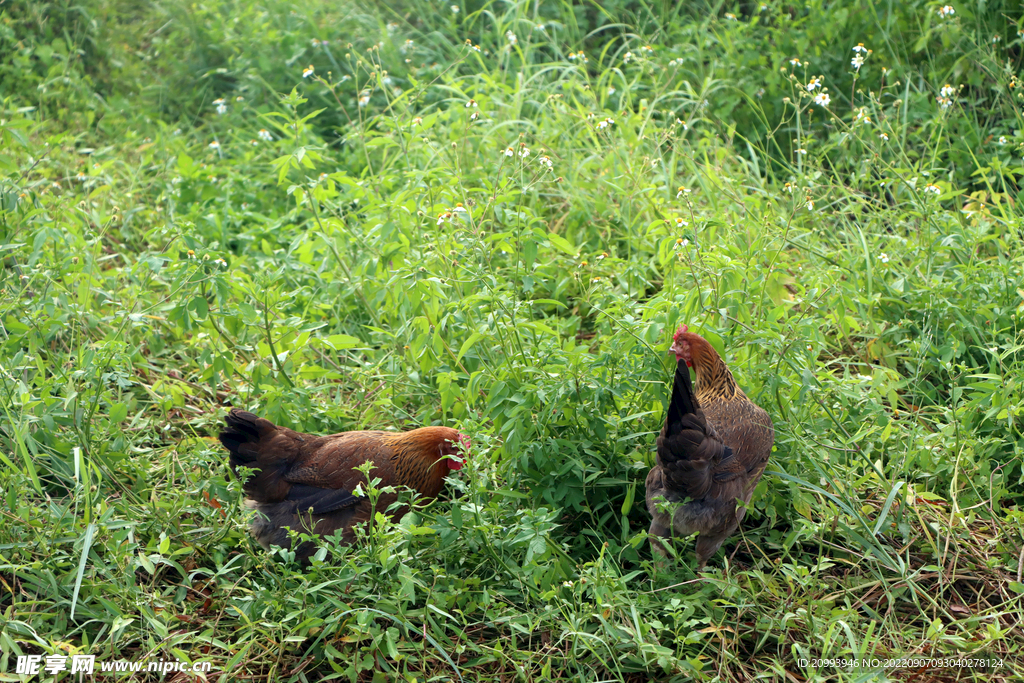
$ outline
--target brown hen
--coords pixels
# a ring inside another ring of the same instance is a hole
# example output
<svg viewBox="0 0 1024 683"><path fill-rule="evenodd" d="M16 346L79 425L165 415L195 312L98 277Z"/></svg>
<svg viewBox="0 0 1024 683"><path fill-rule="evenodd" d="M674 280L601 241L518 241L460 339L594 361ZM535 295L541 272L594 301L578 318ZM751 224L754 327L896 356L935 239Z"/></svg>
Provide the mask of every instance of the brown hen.
<svg viewBox="0 0 1024 683"><path fill-rule="evenodd" d="M379 486L406 487L428 499L435 498L441 490L448 471L462 468L463 460L459 448L468 453L468 440L454 429L443 427L425 427L402 433L378 431L358 431L319 436L300 433L278 426L249 412L232 409L218 438L230 453L230 465L234 471L243 466L256 471L243 483L249 505L258 511L250 531L265 549L275 545L289 548L288 529L326 537L341 529L344 542L353 541L355 525L372 520L376 511L401 517L407 508L389 512L389 508L398 498L397 493L382 493L374 507L367 496L357 494L359 484L366 484L366 476L354 468L368 461L374 465L369 477L382 479ZM296 558L304 563L316 549L316 543L306 541L296 549Z"/></svg>
<svg viewBox="0 0 1024 683"><path fill-rule="evenodd" d="M670 351L676 354L677 363L672 396L665 422L657 441L657 465L651 469L646 481L646 501L653 519L650 529L652 548L664 558L667 552L659 539L699 533L696 549L698 571L738 527L744 516L754 489L766 466L774 440L774 431L769 415L750 400L738 386L724 361L709 343L683 325L676 333ZM689 370L692 366L696 372L697 392L693 391Z"/></svg>

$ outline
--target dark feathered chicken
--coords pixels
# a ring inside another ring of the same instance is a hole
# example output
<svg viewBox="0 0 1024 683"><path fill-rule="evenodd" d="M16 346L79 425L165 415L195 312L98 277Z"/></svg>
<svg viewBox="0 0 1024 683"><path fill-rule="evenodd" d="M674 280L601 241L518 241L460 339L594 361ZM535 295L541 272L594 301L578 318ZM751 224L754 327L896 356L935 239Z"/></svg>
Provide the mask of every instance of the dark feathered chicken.
<svg viewBox="0 0 1024 683"><path fill-rule="evenodd" d="M754 489L766 466L774 439L774 431L768 414L745 396L722 359L706 340L681 326L675 335L671 352L676 354L677 364L671 401L663 428L657 440L657 463L646 479L647 505L653 519L650 532L653 550L665 557L666 552L658 537L684 536L699 532L696 547L698 571L737 528L742 520ZM696 371L697 392L692 389L689 367Z"/></svg>
<svg viewBox="0 0 1024 683"><path fill-rule="evenodd" d="M259 512L250 529L265 548L275 545L289 547L287 528L326 537L341 529L344 541L351 542L354 537L354 525L372 520L375 512L385 512L399 497L394 493L382 494L373 508L368 497L355 494L360 484L366 485L365 475L354 468L370 460L375 465L369 476L381 479L380 486L406 487L429 499L438 496L449 470L461 469L463 461L459 448L468 453L468 440L454 429L443 427L426 427L402 433L378 431L359 431L320 436L299 433L272 423L249 412L231 409L219 438L230 453L230 464L234 471L243 466L257 471L244 483L249 505ZM296 557L304 562L315 550L315 544L307 541L296 550ZM393 514L404 514L404 508Z"/></svg>

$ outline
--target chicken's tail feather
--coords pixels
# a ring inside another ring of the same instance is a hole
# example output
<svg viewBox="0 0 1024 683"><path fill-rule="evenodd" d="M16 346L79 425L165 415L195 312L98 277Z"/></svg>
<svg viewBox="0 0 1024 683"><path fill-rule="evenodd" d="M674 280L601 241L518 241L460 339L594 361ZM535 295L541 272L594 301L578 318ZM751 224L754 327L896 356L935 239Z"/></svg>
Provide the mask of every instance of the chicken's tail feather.
<svg viewBox="0 0 1024 683"><path fill-rule="evenodd" d="M231 468L246 467L255 469L271 464L262 462L264 450L260 448L261 441L269 437L277 431L277 427L267 420L249 412L233 408L225 418L226 426L219 434L219 439L229 452Z"/></svg>
<svg viewBox="0 0 1024 683"><path fill-rule="evenodd" d="M668 434L678 433L682 428L683 417L694 414L702 425L706 423L703 413L693 391L689 368L684 361L678 361L673 385L673 389L667 416Z"/></svg>
<svg viewBox="0 0 1024 683"><path fill-rule="evenodd" d="M731 476L733 467L731 465L733 452L708 425L706 418L694 393L688 367L681 359L677 364L672 395L662 436L658 439L658 460L663 469L669 487L694 499L699 499L706 495L714 481L720 481L719 472Z"/></svg>

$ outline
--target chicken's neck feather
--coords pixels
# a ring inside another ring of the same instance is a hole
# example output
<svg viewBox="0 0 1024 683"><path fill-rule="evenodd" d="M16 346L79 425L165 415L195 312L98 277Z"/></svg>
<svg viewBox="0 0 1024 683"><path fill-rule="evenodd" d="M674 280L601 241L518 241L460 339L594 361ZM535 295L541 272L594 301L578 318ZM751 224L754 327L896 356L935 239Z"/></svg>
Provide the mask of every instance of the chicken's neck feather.
<svg viewBox="0 0 1024 683"><path fill-rule="evenodd" d="M703 404L721 401L730 401L745 397L744 392L740 389L728 367L717 353L713 352L709 354L703 354L694 364L697 382L696 392L698 401Z"/></svg>

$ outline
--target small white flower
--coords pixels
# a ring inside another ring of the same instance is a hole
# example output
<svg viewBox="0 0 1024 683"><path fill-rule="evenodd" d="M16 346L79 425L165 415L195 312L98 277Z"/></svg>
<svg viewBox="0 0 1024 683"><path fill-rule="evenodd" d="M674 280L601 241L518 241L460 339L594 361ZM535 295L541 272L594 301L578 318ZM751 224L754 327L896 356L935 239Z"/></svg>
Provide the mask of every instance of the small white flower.
<svg viewBox="0 0 1024 683"><path fill-rule="evenodd" d="M677 198L682 198L683 196L691 194L691 190L683 186L680 186L677 191Z"/></svg>
<svg viewBox="0 0 1024 683"><path fill-rule="evenodd" d="M270 132L266 129L261 129L258 133L259 140L260 139L268 142L273 140L273 137Z"/></svg>
<svg viewBox="0 0 1024 683"><path fill-rule="evenodd" d="M790 182L786 182L783 188L784 191L790 193L791 195L793 191L795 186L791 183Z"/></svg>
<svg viewBox="0 0 1024 683"><path fill-rule="evenodd" d="M518 41L516 34L510 30L506 32L505 36L508 41L511 45L517 45Z"/></svg>
<svg viewBox="0 0 1024 683"><path fill-rule="evenodd" d="M451 222L454 214L450 210L442 213L438 215L437 225L439 226L446 222Z"/></svg>
<svg viewBox="0 0 1024 683"><path fill-rule="evenodd" d="M940 89L940 96L946 98L952 97L956 91L951 85L947 84Z"/></svg>
<svg viewBox="0 0 1024 683"><path fill-rule="evenodd" d="M363 108L367 106L370 100L370 96L367 91L363 91L360 95L357 103L360 108Z"/></svg>
<svg viewBox="0 0 1024 683"><path fill-rule="evenodd" d="M478 119L479 117L479 113L474 111L470 116L470 121L474 121Z"/></svg>
<svg viewBox="0 0 1024 683"><path fill-rule="evenodd" d="M885 253L883 252L879 254L879 260L883 263L888 263L889 261L889 256Z"/></svg>
<svg viewBox="0 0 1024 683"><path fill-rule="evenodd" d="M515 153L514 149L511 147L507 147L505 151L504 150L504 155L507 157L513 157Z"/></svg>
<svg viewBox="0 0 1024 683"><path fill-rule="evenodd" d="M879 134L879 138L883 141L888 141L889 137L886 133L882 132L880 133Z"/></svg>
<svg viewBox="0 0 1024 683"><path fill-rule="evenodd" d="M450 7L450 11L455 14L459 13L460 9L458 5L451 5Z"/></svg>
<svg viewBox="0 0 1024 683"><path fill-rule="evenodd" d="M813 92L816 88L817 89L821 87L821 82L819 77L814 77L807 83L806 88L809 92Z"/></svg>
<svg viewBox="0 0 1024 683"><path fill-rule="evenodd" d="M955 15L955 10L951 5L946 5L938 9L938 15L943 18Z"/></svg>
<svg viewBox="0 0 1024 683"><path fill-rule="evenodd" d="M227 269L228 265L226 261L222 258L218 258L213 261L214 264L219 265L222 269Z"/></svg>
<svg viewBox="0 0 1024 683"><path fill-rule="evenodd" d="M320 42L317 38L313 38L311 41L312 46L315 48L319 48L321 44Z"/></svg>
<svg viewBox="0 0 1024 683"><path fill-rule="evenodd" d="M654 49L650 46L649 45L645 45L641 47L640 46L639 50L642 54L643 53L647 55L650 55L654 53Z"/></svg>
<svg viewBox="0 0 1024 683"><path fill-rule="evenodd" d="M788 61L791 65L792 66L797 67L802 65L801 61L797 58L792 58Z"/></svg>
<svg viewBox="0 0 1024 683"><path fill-rule="evenodd" d="M863 65L865 60L864 57L858 54L854 56L851 60L851 64L855 69L859 71L859 70Z"/></svg>
<svg viewBox="0 0 1024 683"><path fill-rule="evenodd" d="M676 124L681 126L684 132L689 130L688 126L686 122L678 118L676 120Z"/></svg>
<svg viewBox="0 0 1024 683"><path fill-rule="evenodd" d="M519 157L524 158L530 155L530 149L525 146L525 143L521 143L521 147L519 151Z"/></svg>
<svg viewBox="0 0 1024 683"><path fill-rule="evenodd" d="M464 107L467 108L477 108L478 106L477 102L473 99L469 99L465 104Z"/></svg>
<svg viewBox="0 0 1024 683"><path fill-rule="evenodd" d="M547 167L549 169L553 168L553 163L551 159L547 156L542 156L538 158L538 162L543 166Z"/></svg>
<svg viewBox="0 0 1024 683"><path fill-rule="evenodd" d="M806 149L802 148L799 148L795 150L796 153L802 155L806 155L807 153Z"/></svg>
<svg viewBox="0 0 1024 683"><path fill-rule="evenodd" d="M763 12L767 10L768 9L768 5L762 3L759 8L759 12Z"/></svg>
<svg viewBox="0 0 1024 683"><path fill-rule="evenodd" d="M544 23L539 23L541 24L537 24L535 28L541 32L545 32L546 31L546 27Z"/></svg>
<svg viewBox="0 0 1024 683"><path fill-rule="evenodd" d="M318 178L318 182L321 182L328 179L329 177L327 173L321 173Z"/></svg>
<svg viewBox="0 0 1024 683"><path fill-rule="evenodd" d="M869 116L865 113L865 108L859 109L856 117L854 123L865 123L870 124L871 120Z"/></svg>
<svg viewBox="0 0 1024 683"><path fill-rule="evenodd" d="M736 15L732 13L725 13L725 15L724 15L727 20L736 21L737 19Z"/></svg>
<svg viewBox="0 0 1024 683"><path fill-rule="evenodd" d="M452 212L457 214L466 213L467 211L461 202L456 204L455 208L452 209Z"/></svg>
<svg viewBox="0 0 1024 683"><path fill-rule="evenodd" d="M830 102L830 96L826 93L820 93L814 97L814 103L822 107L827 107Z"/></svg>
<svg viewBox="0 0 1024 683"><path fill-rule="evenodd" d="M242 96L237 96L236 98L236 102L242 102L244 101L244 97Z"/></svg>
<svg viewBox="0 0 1024 683"><path fill-rule="evenodd" d="M422 124L422 117L414 117L412 120L411 125L414 127Z"/></svg>
<svg viewBox="0 0 1024 683"><path fill-rule="evenodd" d="M217 150L221 146L219 142L215 140L210 143L209 144L209 148Z"/></svg>
<svg viewBox="0 0 1024 683"><path fill-rule="evenodd" d="M680 217L676 217L675 220L675 224L677 228L682 228L687 226L688 225L687 221L686 221Z"/></svg>
<svg viewBox="0 0 1024 683"><path fill-rule="evenodd" d="M407 53L409 49L411 49L414 45L414 41L411 39L407 39L403 44L400 49L403 54Z"/></svg>
<svg viewBox="0 0 1024 683"><path fill-rule="evenodd" d="M390 22L386 25L386 29L389 35L394 33L400 26L394 22Z"/></svg>
<svg viewBox="0 0 1024 683"><path fill-rule="evenodd" d="M940 105L942 109L948 109L952 106L953 102L952 98L944 97L937 97L937 101Z"/></svg>
<svg viewBox="0 0 1024 683"><path fill-rule="evenodd" d="M1005 145L1007 142L1007 138L1004 136L1000 136L998 139L998 144L1001 145Z"/></svg>
<svg viewBox="0 0 1024 683"><path fill-rule="evenodd" d="M676 243L674 249L681 249L687 247L689 244L689 240L684 238L677 238Z"/></svg>
<svg viewBox="0 0 1024 683"><path fill-rule="evenodd" d="M632 60L633 56L631 52L626 52L623 58L624 63L628 63ZM570 59L574 58L570 54ZM669 65L672 65L671 61Z"/></svg>
<svg viewBox="0 0 1024 683"><path fill-rule="evenodd" d="M937 195L941 194L941 188L934 184L929 184L924 187L924 191L930 193Z"/></svg>
<svg viewBox="0 0 1024 683"><path fill-rule="evenodd" d="M610 96L615 94L616 90L616 88L610 85L606 93Z"/></svg>
<svg viewBox="0 0 1024 683"><path fill-rule="evenodd" d="M309 65L303 70L302 77L307 78L313 74L315 70L313 65Z"/></svg>
<svg viewBox="0 0 1024 683"><path fill-rule="evenodd" d="M806 206L809 211L813 211L814 209L814 202L811 200L807 200Z"/></svg>
<svg viewBox="0 0 1024 683"><path fill-rule="evenodd" d="M763 98L764 93L765 95L765 90L762 86L762 88L760 88L755 92L755 96L759 99Z"/></svg>
<svg viewBox="0 0 1024 683"><path fill-rule="evenodd" d="M852 48L853 51L857 53L868 53L868 48L864 47L863 43L859 43L858 45Z"/></svg>
<svg viewBox="0 0 1024 683"><path fill-rule="evenodd" d="M215 105L217 113L222 115L227 112L226 102L224 98L219 98L213 101L214 106Z"/></svg>
<svg viewBox="0 0 1024 683"><path fill-rule="evenodd" d="M88 178L88 176L83 173L79 172L75 177L75 179L79 182L85 182Z"/></svg>

